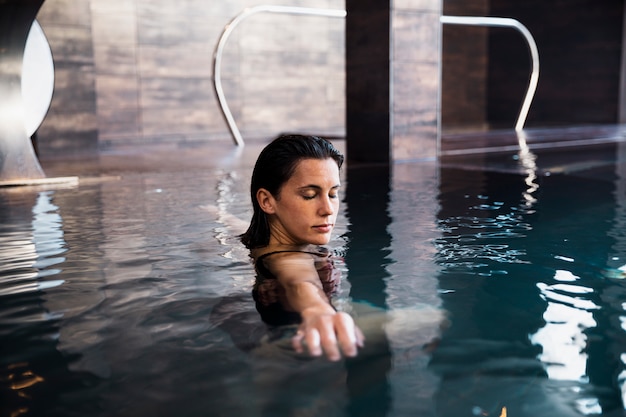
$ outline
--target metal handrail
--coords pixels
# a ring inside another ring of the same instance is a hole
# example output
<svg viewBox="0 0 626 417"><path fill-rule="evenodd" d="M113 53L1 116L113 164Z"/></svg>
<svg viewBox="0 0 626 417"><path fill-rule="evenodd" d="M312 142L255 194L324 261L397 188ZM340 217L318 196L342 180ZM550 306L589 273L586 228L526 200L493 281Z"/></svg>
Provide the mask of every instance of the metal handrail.
<svg viewBox="0 0 626 417"><path fill-rule="evenodd" d="M224 29L215 50L214 57L214 86L222 112L228 125L236 145L241 146L245 145L243 139L224 96L221 80L221 63L224 46L234 29L245 19L255 14L262 13L271 13L301 15L321 16L346 18L346 10L327 9L266 5L260 5L244 9L241 13L234 17Z"/></svg>
<svg viewBox="0 0 626 417"><path fill-rule="evenodd" d="M532 68L528 88L514 129L518 132L523 130L534 95L537 87L539 75L539 57L537 45L531 33L525 26L515 19L510 18L492 17L456 16L440 16L441 23L450 24L479 26L502 27L514 28L520 32L524 37L528 45L530 51L532 62Z"/></svg>
<svg viewBox="0 0 626 417"><path fill-rule="evenodd" d="M345 10L266 5L260 5L245 9L231 20L225 27L214 52L214 87L221 110L230 130L236 145L243 146L244 142L225 97L221 80L221 64L223 51L227 41L234 30L242 21L251 16L260 13L269 13L318 16L345 18L347 14ZM516 29L524 36L530 51L532 62L532 69L526 94L514 129L518 132L523 130L534 95L537 87L539 75L539 57L537 45L530 31L516 19L495 17L457 16L440 16L440 22L446 24L498 27L506 27Z"/></svg>

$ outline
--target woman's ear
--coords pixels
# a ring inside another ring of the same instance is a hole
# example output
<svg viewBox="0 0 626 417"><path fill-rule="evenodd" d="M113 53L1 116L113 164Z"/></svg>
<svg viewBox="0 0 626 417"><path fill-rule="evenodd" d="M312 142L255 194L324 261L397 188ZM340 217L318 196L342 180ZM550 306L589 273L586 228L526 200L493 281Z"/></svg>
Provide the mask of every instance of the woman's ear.
<svg viewBox="0 0 626 417"><path fill-rule="evenodd" d="M261 187L256 194L257 201L261 209L267 214L273 214L275 211L274 203L275 205L275 200L272 194L267 190Z"/></svg>

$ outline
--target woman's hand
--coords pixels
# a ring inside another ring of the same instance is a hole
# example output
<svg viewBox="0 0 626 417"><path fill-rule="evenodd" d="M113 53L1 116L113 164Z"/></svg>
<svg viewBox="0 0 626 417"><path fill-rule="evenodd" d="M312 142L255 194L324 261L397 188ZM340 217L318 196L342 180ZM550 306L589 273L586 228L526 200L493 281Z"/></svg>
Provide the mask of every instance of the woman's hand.
<svg viewBox="0 0 626 417"><path fill-rule="evenodd" d="M358 351L363 345L364 337L361 331L355 324L351 316L343 312L336 312L330 305L307 308L301 311L302 321L296 334L292 339L293 347L298 353L302 353L306 348L311 356L320 356L324 353L330 361L337 361L341 358L342 354L347 357L353 357L357 355Z"/></svg>
<svg viewBox="0 0 626 417"><path fill-rule="evenodd" d="M274 275L284 290L280 296L280 302L287 311L293 311L300 314L302 321L295 336L292 340L293 347L299 354L307 350L313 356L320 356L324 353L329 360L338 361L342 356L351 357L356 356L359 348L363 346L364 337L360 329L356 326L352 317L346 313L336 311L331 304L314 261L319 258L303 252L278 253L266 259L266 266ZM325 263L322 271L325 276L332 273ZM338 277L330 279L324 279L329 283L338 282ZM328 285L329 289L334 291L334 285Z"/></svg>

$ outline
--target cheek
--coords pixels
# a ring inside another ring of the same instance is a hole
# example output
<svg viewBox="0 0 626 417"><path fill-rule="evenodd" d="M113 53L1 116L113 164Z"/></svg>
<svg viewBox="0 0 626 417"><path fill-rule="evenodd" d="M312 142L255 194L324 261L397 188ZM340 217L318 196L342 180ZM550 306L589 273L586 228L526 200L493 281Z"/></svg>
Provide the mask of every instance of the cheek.
<svg viewBox="0 0 626 417"><path fill-rule="evenodd" d="M306 222L307 217L310 216L306 206L297 201L290 201L283 204L281 212L279 217L284 224L297 224L301 223Z"/></svg>
<svg viewBox="0 0 626 417"><path fill-rule="evenodd" d="M298 203L299 203L297 199L290 196L282 196L280 200L277 200L277 206L280 207L280 211L285 212L293 212L294 210L298 210Z"/></svg>

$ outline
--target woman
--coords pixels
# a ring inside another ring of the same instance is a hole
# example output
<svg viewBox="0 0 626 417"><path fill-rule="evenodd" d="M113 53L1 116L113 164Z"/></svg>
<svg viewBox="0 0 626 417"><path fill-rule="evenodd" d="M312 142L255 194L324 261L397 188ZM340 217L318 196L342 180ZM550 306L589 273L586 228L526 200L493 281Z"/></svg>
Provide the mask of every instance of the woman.
<svg viewBox="0 0 626 417"><path fill-rule="evenodd" d="M255 296L259 310L266 321L282 325L294 321L299 322L298 331L291 341L296 352L308 351L313 356L324 355L333 362L344 356L353 357L363 345L363 335L349 314L335 310L328 297L337 283L336 275L329 251L321 246L329 243L338 213L340 181L339 174L344 158L330 142L314 136L289 135L279 137L262 150L254 167L251 183L251 198L253 206L253 217L247 230L241 237L242 243L250 250L258 275Z"/></svg>

